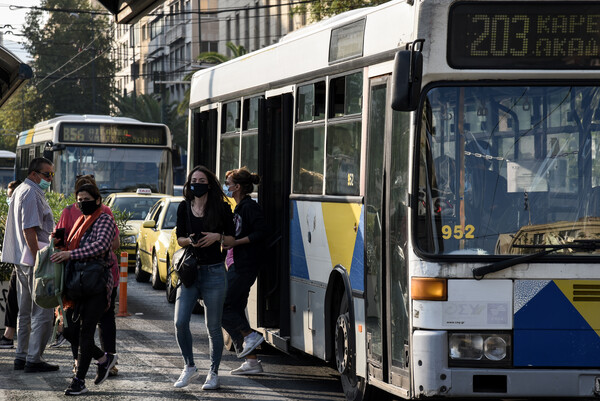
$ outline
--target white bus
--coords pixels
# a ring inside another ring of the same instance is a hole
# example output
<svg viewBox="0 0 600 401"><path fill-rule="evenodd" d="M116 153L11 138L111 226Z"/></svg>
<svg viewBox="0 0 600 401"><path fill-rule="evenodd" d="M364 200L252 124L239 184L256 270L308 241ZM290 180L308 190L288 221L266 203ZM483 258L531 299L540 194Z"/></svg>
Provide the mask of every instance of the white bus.
<svg viewBox="0 0 600 401"><path fill-rule="evenodd" d="M348 400L367 399L373 386L402 398L464 398L591 397L600 395L600 130L600 1L479 1L405 0L345 13L287 35L278 43L193 75L190 102L189 167L204 163L222 179L227 170L245 165L259 173L263 181L256 195L274 232L248 309L252 323L274 347L299 350L336 364Z"/></svg>
<svg viewBox="0 0 600 401"><path fill-rule="evenodd" d="M26 177L30 161L36 157L45 156L55 163L55 176L52 182L52 190L65 194L72 193L77 175L93 174L102 193L137 191L140 187L149 188L154 192L171 194L173 185L171 145L172 138L168 127L162 124L146 123L130 118L93 115L66 115L38 123L31 129L20 133L18 139L16 168L17 178L22 180Z"/></svg>
<svg viewBox="0 0 600 401"><path fill-rule="evenodd" d="M0 150L0 188L5 189L8 184L15 179L15 159L16 155L12 152L4 150Z"/></svg>

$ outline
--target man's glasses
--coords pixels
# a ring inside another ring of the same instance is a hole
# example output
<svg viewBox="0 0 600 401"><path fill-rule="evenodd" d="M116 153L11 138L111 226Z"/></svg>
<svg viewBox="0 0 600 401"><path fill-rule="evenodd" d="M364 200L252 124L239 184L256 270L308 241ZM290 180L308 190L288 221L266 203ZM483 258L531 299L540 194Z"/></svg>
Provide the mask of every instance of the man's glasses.
<svg viewBox="0 0 600 401"><path fill-rule="evenodd" d="M46 178L52 178L56 175L55 174L54 172L46 172L36 171L37 173L42 175Z"/></svg>

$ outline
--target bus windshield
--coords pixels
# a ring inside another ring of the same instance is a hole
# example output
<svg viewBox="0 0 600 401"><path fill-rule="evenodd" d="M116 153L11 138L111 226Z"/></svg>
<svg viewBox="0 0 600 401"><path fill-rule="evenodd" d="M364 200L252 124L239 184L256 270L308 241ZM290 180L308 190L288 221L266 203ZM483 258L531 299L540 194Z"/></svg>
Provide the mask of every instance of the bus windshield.
<svg viewBox="0 0 600 401"><path fill-rule="evenodd" d="M130 148L120 147L85 147L68 145L54 155L58 180L53 180L54 190L61 193L72 193L77 175L93 174L98 186L102 193L117 192L132 192L139 188L150 188L153 192L166 193L167 179L171 171L171 165L170 152L165 149Z"/></svg>
<svg viewBox="0 0 600 401"><path fill-rule="evenodd" d="M466 87L436 87L428 91L420 121L418 199L416 227L416 242L423 252L441 255L502 255L531 253L543 250L545 245L562 245L573 241L596 240L600 235L600 88L586 86L470 86ZM596 253L573 248L560 249L556 254L574 254L589 255Z"/></svg>

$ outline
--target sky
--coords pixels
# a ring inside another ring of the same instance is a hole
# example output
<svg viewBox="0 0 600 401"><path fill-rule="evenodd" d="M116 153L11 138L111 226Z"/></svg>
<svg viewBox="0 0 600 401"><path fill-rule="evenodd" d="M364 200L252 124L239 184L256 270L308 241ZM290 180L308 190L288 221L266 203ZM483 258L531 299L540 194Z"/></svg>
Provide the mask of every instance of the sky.
<svg viewBox="0 0 600 401"><path fill-rule="evenodd" d="M30 10L26 8L17 9L13 6L23 6L28 7L40 5L40 0L0 0L0 31L4 33L4 46L10 51L20 58L22 61L26 62L30 60L30 56L23 49L19 42L23 41L23 37L14 35L15 34L21 34L22 29L25 22L26 13Z"/></svg>

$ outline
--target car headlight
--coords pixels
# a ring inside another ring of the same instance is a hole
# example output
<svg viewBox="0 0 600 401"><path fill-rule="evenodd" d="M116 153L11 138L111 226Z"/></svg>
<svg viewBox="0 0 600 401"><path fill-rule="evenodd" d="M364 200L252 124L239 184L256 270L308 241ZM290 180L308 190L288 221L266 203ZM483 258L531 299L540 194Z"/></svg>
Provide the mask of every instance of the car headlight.
<svg viewBox="0 0 600 401"><path fill-rule="evenodd" d="M123 236L121 240L122 243L125 244L135 244L137 240L137 236L133 235L128 235L130 236Z"/></svg>
<svg viewBox="0 0 600 401"><path fill-rule="evenodd" d="M468 333L449 333L448 341L449 357L449 365L459 366L488 364L499 365L511 364L511 353L510 349L511 341L511 336L507 333L488 333L470 332Z"/></svg>

